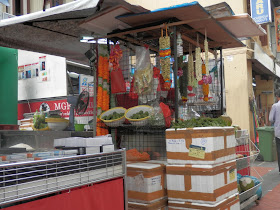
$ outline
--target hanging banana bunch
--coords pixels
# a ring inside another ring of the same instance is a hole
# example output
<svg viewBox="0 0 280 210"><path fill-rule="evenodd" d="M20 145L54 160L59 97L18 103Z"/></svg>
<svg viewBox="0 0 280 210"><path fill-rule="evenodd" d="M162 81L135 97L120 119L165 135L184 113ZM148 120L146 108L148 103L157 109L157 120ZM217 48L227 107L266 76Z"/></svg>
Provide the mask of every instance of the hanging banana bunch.
<svg viewBox="0 0 280 210"><path fill-rule="evenodd" d="M166 36L163 36L163 29L161 29L161 36L159 39L159 43L160 53L159 51L160 59L160 63L162 74L164 81L164 89L169 90L171 86L170 73L170 62L171 54L170 41L170 37L168 36L167 27L166 28Z"/></svg>
<svg viewBox="0 0 280 210"><path fill-rule="evenodd" d="M208 98L209 92L209 83L205 82L204 80L202 85L203 97L204 95L203 99L204 101L208 101L210 99ZM203 76L206 76L206 65L204 64L202 64L202 72Z"/></svg>
<svg viewBox="0 0 280 210"><path fill-rule="evenodd" d="M198 46L195 50L195 58L196 56L195 69L196 77L197 81L203 80L202 79L202 67L201 52L201 48L199 47Z"/></svg>
<svg viewBox="0 0 280 210"><path fill-rule="evenodd" d="M195 84L194 71L194 64L192 50L190 46L189 50L188 63L188 86L194 87L195 86L194 82Z"/></svg>
<svg viewBox="0 0 280 210"><path fill-rule="evenodd" d="M204 42L205 56L205 61L206 71L206 75L209 75L209 60L208 53L209 51L207 38L206 36Z"/></svg>

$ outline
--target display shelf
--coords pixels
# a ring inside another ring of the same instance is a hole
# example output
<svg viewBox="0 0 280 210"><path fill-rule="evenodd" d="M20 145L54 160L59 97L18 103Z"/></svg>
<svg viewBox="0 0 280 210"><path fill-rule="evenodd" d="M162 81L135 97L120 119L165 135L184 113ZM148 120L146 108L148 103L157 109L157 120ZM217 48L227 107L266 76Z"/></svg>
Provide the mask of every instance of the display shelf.
<svg viewBox="0 0 280 210"><path fill-rule="evenodd" d="M125 178L126 170L126 163L125 150L119 150L111 153L106 153L86 155L82 155L45 160L25 162L21 163L5 164L0 165L0 206L53 193L77 187L121 177Z"/></svg>
<svg viewBox="0 0 280 210"><path fill-rule="evenodd" d="M248 190L239 194L239 199L241 203L245 201L253 196L255 196L257 191L262 184L263 183L259 183L259 184Z"/></svg>
<svg viewBox="0 0 280 210"><path fill-rule="evenodd" d="M257 201L258 197L259 196L255 195L249 198L249 199L245 201L240 204L240 209L244 209L250 205L251 203L255 202L259 203Z"/></svg>
<svg viewBox="0 0 280 210"><path fill-rule="evenodd" d="M256 194L257 191L262 184L262 179L258 172L253 168L251 168L251 166L256 159L260 152L256 145L250 140L247 130L241 130L236 132L236 146L237 150L236 153L239 154L243 155L245 157L236 159L237 171L248 169L249 171L254 170L258 176L257 178L259 179L260 183L248 190L239 194L241 209L245 208L253 202L254 202L259 198ZM249 175L251 174L246 174Z"/></svg>

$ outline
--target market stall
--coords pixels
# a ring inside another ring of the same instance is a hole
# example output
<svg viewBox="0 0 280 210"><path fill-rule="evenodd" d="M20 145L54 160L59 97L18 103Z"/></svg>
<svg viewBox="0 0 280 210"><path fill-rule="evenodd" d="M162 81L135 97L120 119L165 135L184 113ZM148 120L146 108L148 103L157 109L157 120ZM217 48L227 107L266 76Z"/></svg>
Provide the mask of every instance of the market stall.
<svg viewBox="0 0 280 210"><path fill-rule="evenodd" d="M232 33L236 28L227 29L227 19L217 20L196 2L150 12L122 1L92 1L84 0L65 5L60 11L58 7L45 12L25 16L0 23L0 45L60 55L76 61L84 62L89 60L95 80L94 107L96 119L93 123L93 141L111 132L113 139L109 144L115 143L118 149L122 147L128 150L126 154L123 150L104 154L108 166L105 171L108 177L102 179L94 173L100 168L90 166L88 158L103 159L97 155L87 154L70 158L69 167L74 167L72 160L80 163L82 168L74 169L79 172L74 178L85 180L73 185L68 185L69 179L62 177L67 184L49 191L49 185L60 185L52 182L52 175L44 175L43 181L48 182L38 195L46 195L79 186L115 178L127 179L129 204L131 208L166 207L168 194L169 208L189 208L189 205L195 205L198 209L205 205L210 209L218 206L239 209L239 201L236 197L237 193L234 128L230 127L222 128L228 125L226 120L218 117L224 114L223 58L221 50L225 49L245 46ZM33 197L25 194L14 199L7 200L8 196L3 198L3 204L10 203ZM263 30L256 24L251 24L252 20L247 15L245 18L255 30L253 35L264 34ZM46 160L41 163L49 165L67 162L68 157L62 157L58 160ZM73 138L68 145L60 142L56 146L85 148L88 150L87 146L77 145ZM87 41L92 45L80 43L79 37L86 34L94 37ZM150 161L146 163L129 163L127 177L125 160L132 161ZM121 153L121 162L115 163L117 158L113 157L115 153ZM107 38L107 45L98 45L101 38ZM224 183L213 180L215 176L224 177ZM187 183L193 183L195 191L191 193ZM125 207L127 203L125 186L123 191ZM105 151L104 145L97 145L99 151ZM210 188L207 192L203 190L208 183ZM167 195L164 185L167 176ZM192 172L192 165L200 165ZM202 180L196 180L196 176L204 176ZM196 119L199 115L211 117ZM219 146L213 143L214 139L220 142ZM84 177L84 171L91 171ZM8 167L17 167L21 164L12 165ZM194 127L207 127L203 128L185 129ZM84 168L83 162L90 168ZM15 32L21 30L20 36ZM184 186L185 182L184 190L177 186ZM199 182L207 184L199 186ZM203 195L200 200L198 194ZM139 13L133 15L126 13ZM109 39L115 44L110 44ZM176 176L181 177L176 181ZM171 125L173 118L175 123Z"/></svg>

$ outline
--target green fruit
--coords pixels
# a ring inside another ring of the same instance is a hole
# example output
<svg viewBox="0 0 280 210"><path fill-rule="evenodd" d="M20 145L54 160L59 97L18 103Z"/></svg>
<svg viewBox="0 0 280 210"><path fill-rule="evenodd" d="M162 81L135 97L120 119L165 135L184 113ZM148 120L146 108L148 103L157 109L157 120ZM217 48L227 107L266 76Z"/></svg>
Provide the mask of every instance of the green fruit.
<svg viewBox="0 0 280 210"><path fill-rule="evenodd" d="M253 186L254 188L254 181L249 177L242 177L239 182L240 186L242 190L242 191L246 191L252 188Z"/></svg>
<svg viewBox="0 0 280 210"><path fill-rule="evenodd" d="M238 184L238 187L239 195L242 191L240 184Z"/></svg>

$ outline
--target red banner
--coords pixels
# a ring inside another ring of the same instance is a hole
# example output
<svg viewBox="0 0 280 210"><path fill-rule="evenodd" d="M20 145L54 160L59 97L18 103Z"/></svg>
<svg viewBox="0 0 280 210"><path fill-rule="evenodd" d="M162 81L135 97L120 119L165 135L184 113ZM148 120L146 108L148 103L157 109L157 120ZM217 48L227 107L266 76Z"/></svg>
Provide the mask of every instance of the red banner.
<svg viewBox="0 0 280 210"><path fill-rule="evenodd" d="M62 116L64 118L69 118L70 110L70 105L67 101L67 99L64 99L60 100L53 100L37 102L23 103L18 104L18 120L20 120L24 118L23 115L25 113L36 112L36 110L40 111L40 110L44 111L57 110L61 110ZM88 107L86 111L83 115L77 115L75 112L75 115L76 117L93 116L93 97L90 97L90 99Z"/></svg>

